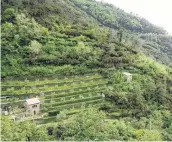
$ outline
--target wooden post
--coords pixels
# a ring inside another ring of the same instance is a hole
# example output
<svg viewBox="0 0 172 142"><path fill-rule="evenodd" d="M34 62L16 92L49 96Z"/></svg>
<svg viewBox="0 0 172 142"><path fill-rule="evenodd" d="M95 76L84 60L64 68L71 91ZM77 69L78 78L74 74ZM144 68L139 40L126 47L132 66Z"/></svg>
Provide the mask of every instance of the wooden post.
<svg viewBox="0 0 172 142"><path fill-rule="evenodd" d="M151 119L149 119L149 130L153 129L151 127Z"/></svg>

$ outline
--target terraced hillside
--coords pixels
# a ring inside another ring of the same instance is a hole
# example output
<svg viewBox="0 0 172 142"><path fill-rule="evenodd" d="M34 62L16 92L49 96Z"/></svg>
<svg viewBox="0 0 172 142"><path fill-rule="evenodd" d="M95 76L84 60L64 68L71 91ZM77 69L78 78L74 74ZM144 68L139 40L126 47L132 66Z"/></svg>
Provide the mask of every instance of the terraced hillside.
<svg viewBox="0 0 172 142"><path fill-rule="evenodd" d="M99 105L104 102L102 101L104 100L102 94L106 86L107 81L99 74L95 73L93 74L88 74L80 76L72 76L59 79L59 78L50 79L46 79L31 81L27 80L23 81L10 81L2 83L2 93L1 104L2 110L6 110L11 113L9 114L15 115L19 115L24 116L25 110L24 105L25 99L35 97L39 97L41 101L41 115L45 115L49 117L51 116L55 116L61 111L65 109L69 110L75 108L91 107L94 106Z"/></svg>

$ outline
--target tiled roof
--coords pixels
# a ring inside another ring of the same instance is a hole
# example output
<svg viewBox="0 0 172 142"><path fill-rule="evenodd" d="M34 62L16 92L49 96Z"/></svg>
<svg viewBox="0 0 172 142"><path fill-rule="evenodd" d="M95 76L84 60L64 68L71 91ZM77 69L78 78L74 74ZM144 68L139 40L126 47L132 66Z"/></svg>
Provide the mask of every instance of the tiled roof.
<svg viewBox="0 0 172 142"><path fill-rule="evenodd" d="M39 99L37 98L30 98L32 99L27 99L26 101L28 105L30 105L40 103Z"/></svg>

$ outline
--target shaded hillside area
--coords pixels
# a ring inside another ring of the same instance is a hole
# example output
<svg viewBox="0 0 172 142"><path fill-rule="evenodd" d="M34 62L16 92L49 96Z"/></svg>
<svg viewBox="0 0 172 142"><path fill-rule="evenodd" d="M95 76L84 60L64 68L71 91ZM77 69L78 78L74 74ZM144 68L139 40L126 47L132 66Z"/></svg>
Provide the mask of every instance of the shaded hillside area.
<svg viewBox="0 0 172 142"><path fill-rule="evenodd" d="M122 10L111 5L90 0L2 0L1 40L2 74L2 96L9 98L2 101L4 109L8 108L12 108L15 113L2 117L2 136L3 140L27 141L58 140L136 140L140 141L155 140L159 141L163 140L172 141L172 109L172 70L171 66L172 60L172 37L167 34L165 30L152 24L148 21L133 14L126 13ZM18 115L25 111L23 104L27 97L37 97L38 95L41 100L41 118L31 117L25 122L12 122L11 120L16 113ZM128 82L124 76L124 72L132 74L132 81ZM42 92L45 96L39 96Z"/></svg>
<svg viewBox="0 0 172 142"><path fill-rule="evenodd" d="M84 11L89 15L97 20L102 25L106 27L108 27L115 30L119 30L123 31L123 43L131 45L131 41L140 46L142 52L161 63L169 65L171 65L172 59L171 60L172 46L171 47L172 40L172 36L167 35L165 30L163 28L155 26L145 19L137 16L133 14L129 14L118 8L110 4L103 3L90 0L86 1L78 0L72 0L76 7ZM141 37L142 40L138 39Z"/></svg>

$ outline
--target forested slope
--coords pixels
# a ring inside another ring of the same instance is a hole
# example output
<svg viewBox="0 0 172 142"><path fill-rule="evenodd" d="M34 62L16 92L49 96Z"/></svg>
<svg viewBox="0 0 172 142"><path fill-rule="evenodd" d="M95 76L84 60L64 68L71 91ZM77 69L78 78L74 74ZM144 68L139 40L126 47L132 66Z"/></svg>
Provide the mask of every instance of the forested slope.
<svg viewBox="0 0 172 142"><path fill-rule="evenodd" d="M90 0L86 1L78 0L72 0L75 5L76 6L82 10L85 11L103 25L110 28L115 30L119 30L123 31L123 42L127 44L128 43L130 44L131 41L138 44L141 47L141 51L160 62L161 63L171 65L172 60L171 59L171 51L172 49L171 44L172 40L172 36L165 34L167 33L163 28L155 26L145 19L141 17L137 16L133 14L129 14L118 8L110 4L102 3L98 3L95 1ZM142 41L138 38L143 37L144 34L144 38L140 38L143 39Z"/></svg>
<svg viewBox="0 0 172 142"><path fill-rule="evenodd" d="M85 44L90 44L94 46L100 46L93 44L99 42L103 43L109 41L108 42L118 41L117 33L122 31L122 43L131 46L137 46L136 49L148 55L161 63L171 65L171 36L165 35L165 31L161 28L155 26L150 23L146 20L142 18L128 14L121 10L111 5L107 4L99 3L92 1L83 1L79 0L67 1L26 1L2 1L2 23L4 23L2 29L2 56L3 62L13 62L12 64L16 64L29 63L34 64L28 59L22 60L22 58L29 58L27 53L33 51L28 51L28 47L32 44L37 44L42 43L37 47L43 46L42 51L37 49L38 55L32 55L32 60L34 56L39 56L37 60L43 62L46 60L56 60L57 56L50 54L50 57L48 54L49 51L45 51L48 44L51 44L51 48L57 45L60 49L61 54L63 53L61 46L75 46L78 39ZM17 52L17 50L25 50L18 56L13 57L13 61L9 59L4 58L3 54L9 54L12 52ZM54 63L59 65L66 64L71 64L67 62L63 64L64 58L63 54L60 58L58 54L59 61L61 57L60 63ZM15 41L7 45L5 40L10 41ZM9 7L13 7L15 9L5 9ZM77 65L79 63L72 63L73 65ZM30 28L30 32L27 31L27 28ZM17 31L20 26L20 32ZM9 49L12 51L9 51L8 47L12 47ZM55 37L61 37L58 39ZM65 42L64 39L68 39ZM58 50L57 48L54 50ZM23 56L19 58L19 56ZM20 72L19 70L16 72ZM37 42L33 41L36 40Z"/></svg>
<svg viewBox="0 0 172 142"><path fill-rule="evenodd" d="M3 117L3 140L48 140L46 139L54 140L172 140L171 110L172 106L172 71L171 67L172 59L172 38L163 29L152 24L146 20L135 15L126 13L122 10L111 5L90 0L2 0L1 48L2 66L2 83L4 86L19 83L26 85L28 80L32 80L30 86L37 82L37 79L83 75L90 73L96 73L101 74L102 79L99 83L106 79L106 86L102 88L101 92L105 95L106 102L98 109L102 111L92 110L83 110L78 114L68 117L62 113L57 118L57 123L50 126L44 126L52 137L48 137L43 129L38 129L43 132L44 137L40 138L41 133L33 124L33 131L37 131L34 136L30 129L22 136L19 130L28 129L29 124L27 123L22 126L14 124L9 120ZM16 100L21 99L20 95L27 96L27 86L21 87L21 90L9 89L4 91L6 96L9 92ZM132 82L127 82L123 76L122 72L130 72L133 76ZM45 85L42 90L46 92L49 90L69 88L68 84L63 87L48 87ZM58 104L54 99L59 99L57 94L47 94L52 97L51 101L56 105L63 105L63 103ZM48 101L47 105L49 109L55 110L59 107L54 107ZM88 87L95 82L90 81L84 86ZM105 119L109 119L111 123L102 123ZM77 101L70 100L64 103L69 104ZM84 94L90 102L91 98L88 94ZM69 81L68 78L63 80L64 84ZM36 91L35 96L40 91L38 86ZM12 138L12 130L17 130ZM80 101L80 94L75 97ZM79 84L70 84L74 87ZM93 87L92 91L97 88ZM84 90L76 90L80 92ZM69 93L62 94L64 96Z"/></svg>

